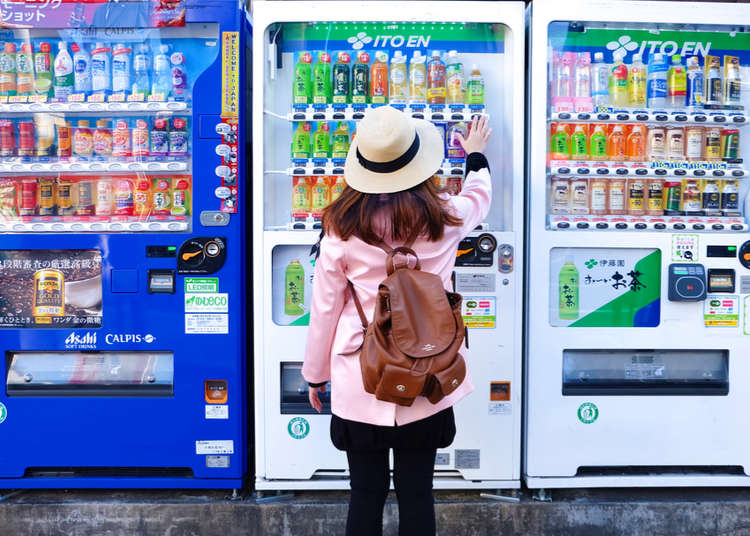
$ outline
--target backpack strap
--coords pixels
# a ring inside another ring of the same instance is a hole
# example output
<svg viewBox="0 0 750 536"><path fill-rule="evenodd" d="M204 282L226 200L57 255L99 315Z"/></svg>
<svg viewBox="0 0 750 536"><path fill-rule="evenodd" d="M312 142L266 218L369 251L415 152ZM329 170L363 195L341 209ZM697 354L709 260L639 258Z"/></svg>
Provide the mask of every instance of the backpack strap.
<svg viewBox="0 0 750 536"><path fill-rule="evenodd" d="M353 284L351 281L347 281L349 289L352 295L354 303L361 321L362 327L366 332L368 325L367 319L364 313L361 303L358 298Z"/></svg>

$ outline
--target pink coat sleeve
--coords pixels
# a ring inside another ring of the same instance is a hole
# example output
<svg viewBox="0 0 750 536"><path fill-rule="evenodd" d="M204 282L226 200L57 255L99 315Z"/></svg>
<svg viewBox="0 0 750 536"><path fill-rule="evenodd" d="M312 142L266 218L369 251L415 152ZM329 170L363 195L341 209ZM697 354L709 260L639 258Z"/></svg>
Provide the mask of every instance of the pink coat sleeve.
<svg viewBox="0 0 750 536"><path fill-rule="evenodd" d="M345 254L345 243L337 237L324 236L321 242L320 255L315 264L310 322L306 344L302 374L306 381L313 383L320 383L330 380L331 352L334 338L345 301L347 285Z"/></svg>
<svg viewBox="0 0 750 536"><path fill-rule="evenodd" d="M469 172L459 195L453 197L451 201L455 209L456 213L463 221L462 231L464 235L468 234L480 223L486 218L490 208L492 196L492 187L489 169L485 167L477 171L473 171Z"/></svg>

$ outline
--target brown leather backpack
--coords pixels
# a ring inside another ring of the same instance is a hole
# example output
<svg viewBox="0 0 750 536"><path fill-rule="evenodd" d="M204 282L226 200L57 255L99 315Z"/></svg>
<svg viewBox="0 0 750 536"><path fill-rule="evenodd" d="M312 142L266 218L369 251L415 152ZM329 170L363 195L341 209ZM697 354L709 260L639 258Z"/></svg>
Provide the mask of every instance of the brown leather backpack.
<svg viewBox="0 0 750 536"><path fill-rule="evenodd" d="M387 253L386 262L387 277L379 284L373 320L369 325L353 285L348 282L365 334L360 355L360 363L365 390L380 400L395 403L402 406L411 406L417 396L425 396L433 405L455 390L465 380L466 368L464 358L459 352L466 334L461 314L461 294L446 291L439 276L421 271L421 265L416 253L410 248L413 238L404 246L391 249L383 242L376 244ZM408 267L408 262L394 266L394 256L399 253L415 257L415 268Z"/></svg>

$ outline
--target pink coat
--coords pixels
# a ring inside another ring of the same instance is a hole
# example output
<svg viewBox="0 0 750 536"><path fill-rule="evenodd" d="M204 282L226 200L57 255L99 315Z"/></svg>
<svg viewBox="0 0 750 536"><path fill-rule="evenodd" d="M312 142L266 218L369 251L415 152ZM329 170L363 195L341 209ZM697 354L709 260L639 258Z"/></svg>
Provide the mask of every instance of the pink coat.
<svg viewBox="0 0 750 536"><path fill-rule="evenodd" d="M362 344L363 330L353 301L347 289L347 279L353 283L368 319L372 318L378 285L386 276L384 251L355 237L345 241L336 236L325 235L321 244L321 253L315 266L310 323L302 372L305 379L313 384L331 380L332 413L344 419L384 426L402 425L425 418L453 405L474 390L470 376L452 394L433 405L425 397L418 397L411 407L399 406L393 403L380 401L364 390L357 349ZM451 278L459 242L485 218L489 210L491 199L491 185L489 169L469 172L460 195L448 199L455 214L463 220L463 226L446 227L444 237L436 243L419 238L413 246L421 262L422 270L437 274L442 278L446 289L452 289Z"/></svg>

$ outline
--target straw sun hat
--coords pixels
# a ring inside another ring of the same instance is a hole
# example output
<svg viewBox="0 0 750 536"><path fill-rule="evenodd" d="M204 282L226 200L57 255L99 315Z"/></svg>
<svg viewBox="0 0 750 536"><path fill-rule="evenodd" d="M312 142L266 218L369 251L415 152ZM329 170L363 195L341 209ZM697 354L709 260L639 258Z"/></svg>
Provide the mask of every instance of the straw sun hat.
<svg viewBox="0 0 750 536"><path fill-rule="evenodd" d="M345 180L350 187L360 192L373 194L400 192L416 186L432 176L442 165L444 152L443 147L443 140L435 126L424 120L410 118L404 113L390 106L384 106L370 110L360 122L348 153L345 165Z"/></svg>

